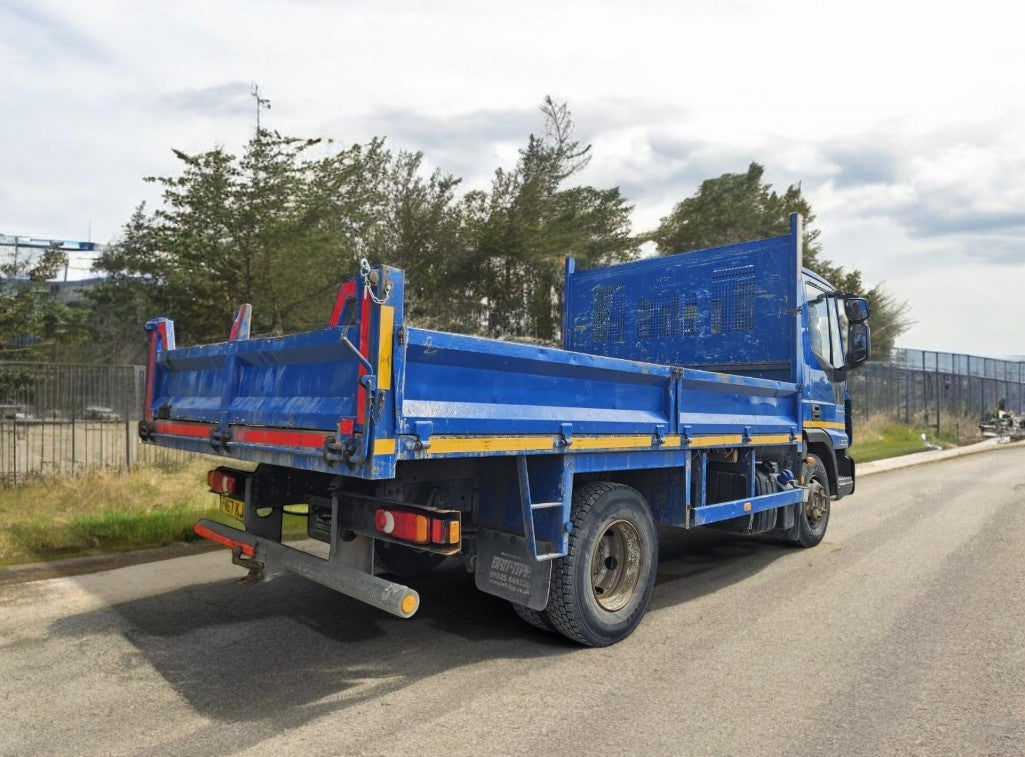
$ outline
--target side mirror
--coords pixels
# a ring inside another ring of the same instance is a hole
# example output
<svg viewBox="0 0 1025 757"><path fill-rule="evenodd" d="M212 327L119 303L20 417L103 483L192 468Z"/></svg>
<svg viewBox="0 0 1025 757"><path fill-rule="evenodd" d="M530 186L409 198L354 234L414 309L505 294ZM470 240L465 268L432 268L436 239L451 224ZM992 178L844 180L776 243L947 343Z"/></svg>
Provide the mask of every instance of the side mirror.
<svg viewBox="0 0 1025 757"><path fill-rule="evenodd" d="M862 297L849 296L844 298L844 304L845 314L848 320L852 323L861 323L867 320L870 314L869 304L866 298Z"/></svg>
<svg viewBox="0 0 1025 757"><path fill-rule="evenodd" d="M867 322L851 322L848 328L848 349L846 357L846 363L848 367L854 367L867 361L870 353L870 330Z"/></svg>

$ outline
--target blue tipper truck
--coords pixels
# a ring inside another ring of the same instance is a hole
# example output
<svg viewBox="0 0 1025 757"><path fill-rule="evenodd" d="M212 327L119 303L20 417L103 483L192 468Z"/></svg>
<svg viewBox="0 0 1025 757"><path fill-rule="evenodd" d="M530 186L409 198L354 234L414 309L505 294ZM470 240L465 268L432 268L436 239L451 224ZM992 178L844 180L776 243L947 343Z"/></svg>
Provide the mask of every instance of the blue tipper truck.
<svg viewBox="0 0 1025 757"><path fill-rule="evenodd" d="M643 616L656 580L659 526L710 526L740 534L771 534L798 547L814 547L825 535L832 501L854 491L856 466L846 453L853 437L846 373L869 356L868 305L863 298L846 295L801 266L801 219L793 216L789 235L590 270L566 263L562 349L426 330L404 323L402 270L362 263L360 274L342 284L327 328L280 337L249 338L250 307L241 307L225 343L176 348L172 321L161 317L149 322L150 346L145 414L138 431L146 442L225 458L207 477L224 513L241 522L235 527L204 519L194 526L199 535L230 547L249 584L296 573L403 618L413 616L421 601L410 580L450 558L463 559L480 590L508 600L523 620L592 647L612 644L631 633ZM330 544L326 558L281 543L283 511L305 513L309 536Z"/></svg>

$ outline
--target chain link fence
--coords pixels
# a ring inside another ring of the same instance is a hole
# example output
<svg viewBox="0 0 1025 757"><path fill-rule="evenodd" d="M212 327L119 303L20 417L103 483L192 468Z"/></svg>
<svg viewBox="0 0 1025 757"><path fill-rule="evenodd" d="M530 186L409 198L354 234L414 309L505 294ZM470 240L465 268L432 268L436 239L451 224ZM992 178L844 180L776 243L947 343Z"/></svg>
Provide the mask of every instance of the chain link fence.
<svg viewBox="0 0 1025 757"><path fill-rule="evenodd" d="M933 429L937 433L943 432L945 423L963 423L965 419L978 421L995 413L998 407L1016 413L1025 413L1025 363L970 355L909 349L897 349L889 363L867 363L850 375L850 388L856 420L881 414L905 423Z"/></svg>

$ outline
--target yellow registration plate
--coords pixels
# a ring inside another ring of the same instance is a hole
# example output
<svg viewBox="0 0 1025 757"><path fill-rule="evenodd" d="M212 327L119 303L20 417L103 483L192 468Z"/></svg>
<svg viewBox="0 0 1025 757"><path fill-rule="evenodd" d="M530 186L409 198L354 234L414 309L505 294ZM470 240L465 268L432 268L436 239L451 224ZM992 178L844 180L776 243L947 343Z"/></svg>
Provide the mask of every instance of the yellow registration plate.
<svg viewBox="0 0 1025 757"><path fill-rule="evenodd" d="M233 518L240 520L244 520L243 514L244 510L244 502L229 497L221 493L219 501L219 508L221 512Z"/></svg>

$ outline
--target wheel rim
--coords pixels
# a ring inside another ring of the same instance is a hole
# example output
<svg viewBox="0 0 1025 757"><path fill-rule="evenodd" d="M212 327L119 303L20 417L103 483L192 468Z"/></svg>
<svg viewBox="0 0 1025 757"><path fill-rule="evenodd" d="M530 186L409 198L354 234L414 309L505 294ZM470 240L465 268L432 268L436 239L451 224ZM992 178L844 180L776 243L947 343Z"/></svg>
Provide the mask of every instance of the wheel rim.
<svg viewBox="0 0 1025 757"><path fill-rule="evenodd" d="M805 515L809 526L813 529L817 529L825 520L828 515L829 507L829 496L827 490L818 479L812 479L810 483L810 491L805 510Z"/></svg>
<svg viewBox="0 0 1025 757"><path fill-rule="evenodd" d="M626 606L635 594L640 578L641 537L634 525L624 520L618 520L611 523L596 542L591 560L591 584L593 595L598 605L606 611L615 612Z"/></svg>

